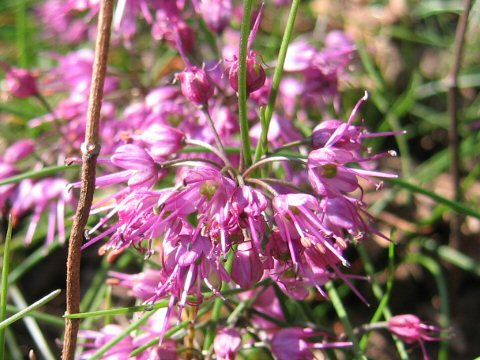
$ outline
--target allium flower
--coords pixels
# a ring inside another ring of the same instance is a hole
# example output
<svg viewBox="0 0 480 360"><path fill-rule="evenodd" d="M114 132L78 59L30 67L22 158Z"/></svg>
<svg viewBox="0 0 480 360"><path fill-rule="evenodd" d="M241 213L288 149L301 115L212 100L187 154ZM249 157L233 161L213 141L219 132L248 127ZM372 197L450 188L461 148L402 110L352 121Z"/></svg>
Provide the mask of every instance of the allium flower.
<svg viewBox="0 0 480 360"><path fill-rule="evenodd" d="M134 135L133 138L145 144L151 157L157 161L162 161L167 157L181 150L184 144L185 136L184 132L170 126L159 124L153 124L147 128L139 135Z"/></svg>
<svg viewBox="0 0 480 360"><path fill-rule="evenodd" d="M97 186L105 186L127 181L130 187L153 187L159 178L159 169L157 165L150 155L145 150L134 144L129 144L118 147L116 151L111 157L111 163L127 170L109 175L102 176L97 178L96 183Z"/></svg>
<svg viewBox="0 0 480 360"><path fill-rule="evenodd" d="M208 101L213 95L214 91L214 87L212 82L206 72L202 69L193 66L188 68L181 73L177 74L176 76L180 81L182 93L184 96L195 104L200 105L206 105Z"/></svg>
<svg viewBox="0 0 480 360"><path fill-rule="evenodd" d="M288 328L278 331L274 336L271 343L272 352L278 360L307 360L314 359L313 350L318 349L323 349L339 347L348 347L352 345L350 342L323 342L321 343L310 340L311 338L323 335L322 333L316 332L311 329L295 327L296 328Z"/></svg>
<svg viewBox="0 0 480 360"><path fill-rule="evenodd" d="M319 202L314 196L306 194L287 194L276 196L273 200L274 215L281 237L287 242L291 257L293 262L297 268L301 265L300 258L307 247L320 255L317 266L322 267L329 265L333 266L339 261L344 264L348 264L341 251L346 248L346 243L344 239L336 236L328 229L324 226L320 217L322 212Z"/></svg>
<svg viewBox="0 0 480 360"><path fill-rule="evenodd" d="M33 75L31 72L25 69L17 68L12 68L7 71L5 79L5 85L7 93L15 97L22 98L26 98L37 95L39 94L35 77Z"/></svg>
<svg viewBox="0 0 480 360"><path fill-rule="evenodd" d="M242 339L240 333L236 329L232 328L224 328L219 330L218 329L214 342L214 349L217 359L222 360L234 360L239 349L242 343Z"/></svg>
<svg viewBox="0 0 480 360"><path fill-rule="evenodd" d="M342 123L334 130L326 141L324 146L312 151L308 156L308 176L311 184L315 191L321 196L334 197L342 197L358 189L363 190L359 184L358 177L365 178L368 182L370 177L397 177L396 175L360 168L349 167L346 165L354 163L363 164L383 156L396 154L392 152L364 158L358 151L359 136L351 124L360 106L367 98L367 93L358 103L353 110L347 123ZM324 143L326 135L336 123L329 123L319 135L317 139L320 143ZM374 184L378 187L381 184Z"/></svg>
<svg viewBox="0 0 480 360"><path fill-rule="evenodd" d="M417 316L409 314L404 315L398 315L391 318L388 322L388 330L400 338L400 339L408 344L418 343L423 351L424 360L428 360L429 358L425 346L424 341L438 341L443 339L438 334L444 329L440 327L424 324Z"/></svg>

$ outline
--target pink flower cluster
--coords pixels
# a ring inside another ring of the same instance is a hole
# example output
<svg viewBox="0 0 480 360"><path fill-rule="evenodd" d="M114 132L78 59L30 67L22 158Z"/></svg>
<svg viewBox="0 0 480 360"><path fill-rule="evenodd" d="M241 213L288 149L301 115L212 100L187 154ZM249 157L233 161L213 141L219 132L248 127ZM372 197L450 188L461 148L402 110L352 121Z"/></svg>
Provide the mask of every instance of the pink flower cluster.
<svg viewBox="0 0 480 360"><path fill-rule="evenodd" d="M157 266L135 274L111 272L111 282L128 289L132 296L150 306L163 299L169 304L163 316L154 316L138 333L125 336L106 356L113 359L128 358L133 350L157 338L159 342L140 355L139 359L176 358L176 342L164 338L166 331L185 316L185 307L200 308L212 298L226 300L228 290L250 291L240 296L256 297L251 307L277 321L285 321L273 285L293 299L305 300L314 288L326 298L324 285L332 279L340 279L362 298L351 281L357 276L348 274L349 260L345 252L352 241L361 241L370 234L384 235L374 228L364 195L369 185L379 189L383 183L377 179L397 176L375 169L376 161L395 152L375 154L364 144L369 137L393 135L389 133L369 133L356 116L367 94L357 103L348 119L332 118L330 108L340 111L340 96L338 86L354 56L355 46L345 33L337 30L328 33L321 51L304 39L297 39L289 47L275 109L266 134L265 123L260 123L260 107L268 103L272 82L271 73L253 47L255 37L261 26L263 5L252 25L247 47L246 66L247 119L251 143L257 147L266 135L268 148L249 168L245 164L239 134L237 94L239 83L238 33L228 26L239 11L231 0L150 0L119 0L115 9L113 47L140 61L131 68L145 66L145 75L126 66L112 66L107 70L101 119L102 152L99 161L101 173L96 179L96 187L100 190L91 213L98 222L86 232L85 248L103 241L99 251L112 262L125 251L133 248ZM58 139L41 157L51 166L62 158L74 163L84 136L87 104L92 72L93 51L78 49L65 54L49 53L53 68L39 70L37 76L24 69L9 69L6 78L6 92L17 98L34 97L44 105L46 113L30 121L31 128L49 126L49 136ZM63 211L81 184L69 178L69 192L65 191L67 179L53 178L0 186L0 210L3 215L10 211L16 221L28 213L33 214L26 238L30 242L43 212L48 214L48 242L52 242L56 232L64 239ZM90 20L98 11L98 1L48 0L37 9L41 21L46 24L46 35L68 44L80 43L93 36ZM315 350L352 345L343 341L327 342L325 334L309 327L280 327L255 315L251 320L277 359L313 359ZM145 25L151 32L149 42L165 48L165 43L179 54L171 61L183 63L155 78L154 51L138 58L136 46ZM229 324L218 331L212 348L218 359L233 359L242 346L248 346L244 330ZM26 141L11 145L0 159L0 180L20 173L16 163L34 152L34 142ZM84 331L84 359L122 332L119 325L107 325L100 331ZM223 40L208 46L195 40L198 30ZM390 329L400 335L402 326L393 321ZM39 145L48 143L47 138L38 140ZM275 4L284 5L288 2L276 0Z"/></svg>

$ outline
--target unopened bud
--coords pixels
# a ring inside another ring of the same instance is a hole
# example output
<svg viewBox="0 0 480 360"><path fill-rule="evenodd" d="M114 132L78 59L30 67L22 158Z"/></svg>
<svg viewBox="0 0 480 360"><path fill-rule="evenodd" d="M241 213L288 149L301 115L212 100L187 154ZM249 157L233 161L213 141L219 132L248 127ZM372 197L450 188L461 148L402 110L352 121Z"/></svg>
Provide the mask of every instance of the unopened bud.
<svg viewBox="0 0 480 360"><path fill-rule="evenodd" d="M181 73L177 74L177 77L180 81L182 94L188 99L194 103L198 105L203 105L207 103L209 99L213 96L214 91L214 87L210 79L205 71L194 66L188 69L187 69Z"/></svg>
<svg viewBox="0 0 480 360"><path fill-rule="evenodd" d="M251 50L246 59L246 70L247 74L246 79L246 83L247 95L257 90L263 86L266 79L266 75L264 70L262 67L257 61L255 52L252 51ZM230 84L235 91L238 92L238 82L239 62L236 58L229 68L229 80Z"/></svg>

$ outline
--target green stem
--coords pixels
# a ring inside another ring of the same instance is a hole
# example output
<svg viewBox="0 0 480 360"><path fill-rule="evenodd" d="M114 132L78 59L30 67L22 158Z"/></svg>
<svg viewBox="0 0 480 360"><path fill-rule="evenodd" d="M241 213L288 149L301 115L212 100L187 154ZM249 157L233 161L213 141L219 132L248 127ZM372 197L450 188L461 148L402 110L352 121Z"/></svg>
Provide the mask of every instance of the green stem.
<svg viewBox="0 0 480 360"><path fill-rule="evenodd" d="M12 235L12 220L10 215L8 225L3 254L2 282L1 286L0 303L0 321L4 321L6 317L7 306L8 286L9 261L10 253L10 243ZM5 328L0 330L0 359L3 360L5 357Z"/></svg>
<svg viewBox="0 0 480 360"><path fill-rule="evenodd" d="M249 134L249 127L247 115L247 93L246 82L247 74L246 63L248 39L250 32L250 27L252 7L253 0L244 0L243 13L241 27L240 44L238 64L238 97L239 117L239 121L242 143L244 162L247 167L252 164L252 158Z"/></svg>
<svg viewBox="0 0 480 360"><path fill-rule="evenodd" d="M352 342L353 350L355 355L355 359L366 359L360 347L357 339L354 333L353 328L348 317L346 310L334 286L332 281L331 281L327 283L326 282L325 287L328 293L328 295L335 309L337 314L341 321L345 329L348 339Z"/></svg>
<svg viewBox="0 0 480 360"><path fill-rule="evenodd" d="M52 175L58 173L59 171L66 170L78 169L80 165L60 165L58 166L53 166L44 168L40 170L26 172L24 173L7 178L0 181L0 186L10 184L17 183L25 179L38 178Z"/></svg>
<svg viewBox="0 0 480 360"><path fill-rule="evenodd" d="M55 290L46 296L37 301L29 306L23 309L17 313L1 322L0 323L0 329L3 329L8 326L22 318L26 316L32 311L44 305L52 300L61 293L61 290Z"/></svg>
<svg viewBox="0 0 480 360"><path fill-rule="evenodd" d="M388 321L392 316L391 312L388 306L388 302L393 285L394 275L394 244L392 243L389 248L389 261L388 270L387 289L387 293L385 294L378 283L373 265L364 246L358 246L357 249L364 264L365 271L371 279L372 289L375 296L380 303L375 313L370 322L370 324L374 324L380 319L380 315L383 314L384 319ZM402 341L399 340L396 336L391 334L401 360L408 360L409 358L408 354ZM360 346L362 350L365 350L368 344L369 332L363 335L360 342Z"/></svg>
<svg viewBox="0 0 480 360"><path fill-rule="evenodd" d="M286 57L288 48L292 35L296 16L300 2L300 0L293 0L292 3L287 23L283 36L279 52L277 65L274 72L268 103L265 112L265 127L262 131L261 137L256 148L255 155L255 162L259 160L260 158L267 150L268 143L267 138L268 130L273 113L278 92L283 73L284 64Z"/></svg>
<svg viewBox="0 0 480 360"><path fill-rule="evenodd" d="M410 191L424 195L431 198L437 202L445 205L449 207L453 210L459 213L471 216L480 219L480 213L469 208L463 205L462 203L450 200L433 192L399 178L383 178L384 181L401 187Z"/></svg>

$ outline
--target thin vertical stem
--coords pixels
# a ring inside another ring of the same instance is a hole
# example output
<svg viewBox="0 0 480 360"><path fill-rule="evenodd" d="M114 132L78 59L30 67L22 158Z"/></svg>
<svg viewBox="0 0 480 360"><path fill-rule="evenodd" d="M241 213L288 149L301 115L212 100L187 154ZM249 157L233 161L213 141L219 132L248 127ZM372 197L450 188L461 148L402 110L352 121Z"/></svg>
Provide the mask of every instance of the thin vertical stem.
<svg viewBox="0 0 480 360"><path fill-rule="evenodd" d="M66 299L67 303L66 314L78 313L80 309L80 269L81 247L83 239L83 232L87 222L92 203L95 184L95 174L96 160L100 150L99 133L100 114L110 38L110 30L113 13L113 0L102 0L100 6L95 53L87 114L85 141L82 145L82 157L81 186L79 200L72 228L69 244L67 264L67 270ZM65 321L66 325L62 356L62 360L74 360L79 324L79 320L66 318Z"/></svg>
<svg viewBox="0 0 480 360"><path fill-rule="evenodd" d="M365 359L365 358L355 335L346 310L334 286L332 281L326 283L325 287L328 293L328 295L335 309L335 310L343 325L348 338L352 343L353 351L356 359Z"/></svg>
<svg viewBox="0 0 480 360"><path fill-rule="evenodd" d="M255 155L255 161L258 161L262 155L266 152L267 136L270 123L272 117L281 80L283 74L283 70L288 48L292 35L297 12L300 0L293 0L292 3L287 23L279 51L277 65L274 72L268 103L266 107L264 121L265 119L265 125L262 131L261 137L256 148Z"/></svg>
<svg viewBox="0 0 480 360"><path fill-rule="evenodd" d="M238 85L238 95L239 117L240 128L242 143L242 147L245 166L248 167L252 164L252 158L249 134L249 128L247 114L247 93L246 82L247 74L246 63L248 39L249 38L252 7L253 0L244 0L243 13L241 28L239 56Z"/></svg>

